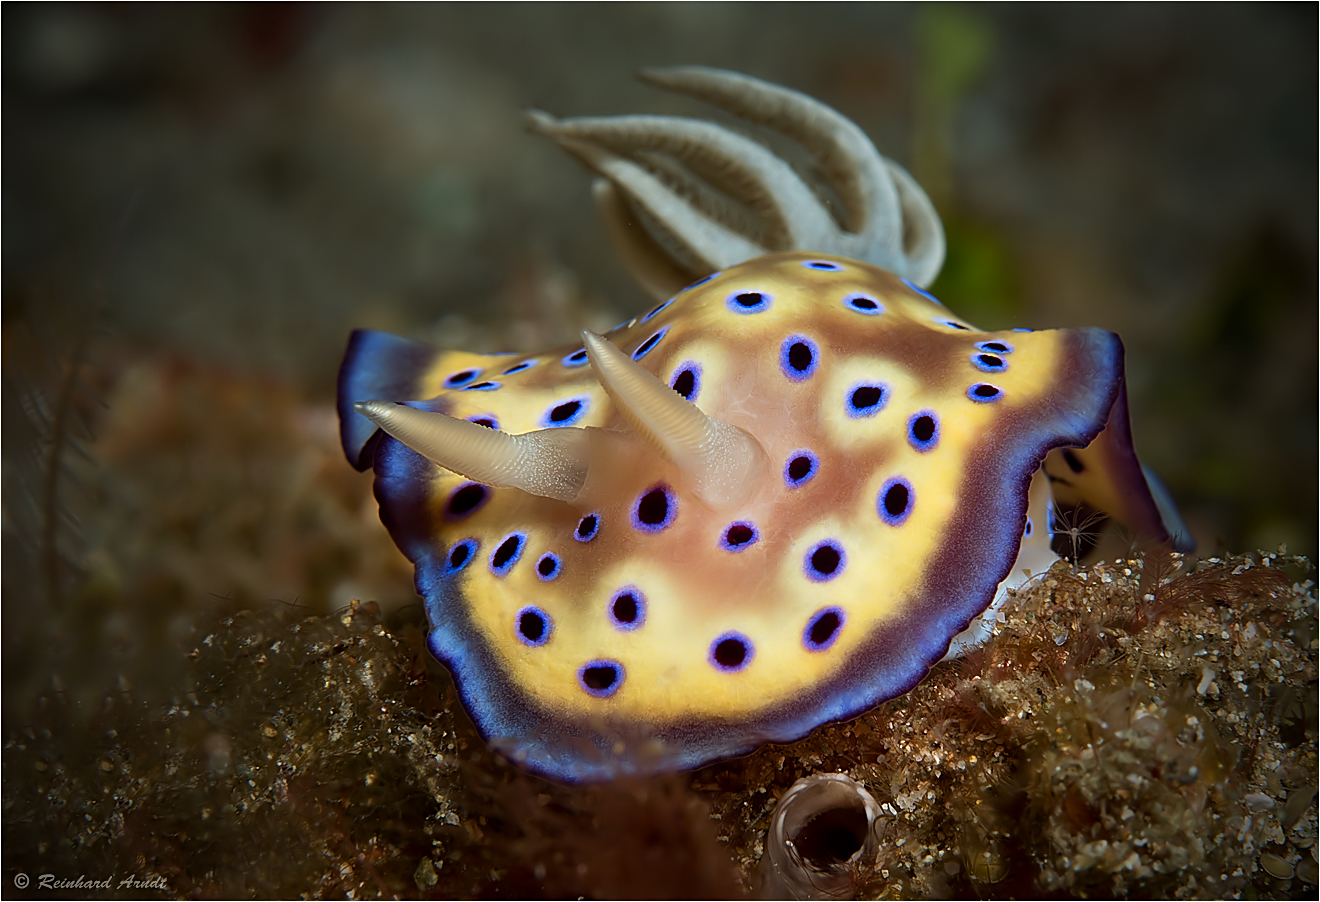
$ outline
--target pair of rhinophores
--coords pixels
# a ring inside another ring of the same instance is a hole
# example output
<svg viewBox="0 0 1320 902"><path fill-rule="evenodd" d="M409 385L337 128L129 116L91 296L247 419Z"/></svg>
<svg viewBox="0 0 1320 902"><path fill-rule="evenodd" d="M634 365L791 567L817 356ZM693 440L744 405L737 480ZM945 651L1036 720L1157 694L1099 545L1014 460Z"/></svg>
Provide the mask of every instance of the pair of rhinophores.
<svg viewBox="0 0 1320 902"><path fill-rule="evenodd" d="M593 192L617 252L657 305L604 335L583 332L581 345L521 356L473 355L372 331L353 332L340 375L339 410L345 453L358 469L374 468L382 521L416 568L416 587L429 613L429 648L452 672L464 703L483 735L513 759L542 775L573 782L692 767L801 737L823 724L851 717L910 689L945 655L983 640L1006 591L1050 566L1049 508L1053 499L1089 503L1150 541L1186 544L1176 513L1135 457L1130 437L1120 340L1099 329L980 332L927 293L945 254L942 227L925 193L851 122L805 95L727 71L691 67L648 73L651 83L705 100L795 140L814 156L837 213L798 172L760 143L710 122L658 115L556 120L535 112L530 123L599 174Z"/></svg>

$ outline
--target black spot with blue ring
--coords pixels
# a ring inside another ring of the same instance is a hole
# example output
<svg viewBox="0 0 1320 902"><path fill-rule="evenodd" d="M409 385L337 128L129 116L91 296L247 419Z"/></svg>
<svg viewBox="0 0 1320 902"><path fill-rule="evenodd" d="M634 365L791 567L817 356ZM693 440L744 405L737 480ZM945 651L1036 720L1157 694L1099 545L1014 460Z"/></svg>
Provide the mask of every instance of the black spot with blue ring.
<svg viewBox="0 0 1320 902"><path fill-rule="evenodd" d="M483 381L468 385L461 390L464 391L492 391L497 390L501 387L501 383L489 381Z"/></svg>
<svg viewBox="0 0 1320 902"><path fill-rule="evenodd" d="M827 539L813 545L804 556L803 567L805 575L813 582L825 582L833 579L842 573L846 567L847 557L843 547L837 540Z"/></svg>
<svg viewBox="0 0 1320 902"><path fill-rule="evenodd" d="M888 385L882 382L859 382L850 387L846 393L845 402L845 411L850 418L868 418L883 410L888 402L890 392Z"/></svg>
<svg viewBox="0 0 1320 902"><path fill-rule="evenodd" d="M838 264L828 261L822 260L810 260L802 263L801 265L806 268L819 271L837 272L841 271L845 268Z"/></svg>
<svg viewBox="0 0 1320 902"><path fill-rule="evenodd" d="M910 516L915 504L915 494L911 483L905 478L899 476L888 479L882 486L877 495L877 511L882 520L890 526L899 526Z"/></svg>
<svg viewBox="0 0 1320 902"><path fill-rule="evenodd" d="M653 334L642 343L631 355L633 360L639 360L652 350L664 337L669 330L670 326L665 326Z"/></svg>
<svg viewBox="0 0 1320 902"><path fill-rule="evenodd" d="M784 339L781 345L779 358L782 372L793 382L801 382L810 378L815 372L819 363L819 349L815 342L806 336L799 334L794 334Z"/></svg>
<svg viewBox="0 0 1320 902"><path fill-rule="evenodd" d="M768 310L773 300L773 296L765 292L753 291L745 291L732 294L727 297L725 303L727 308L733 312L740 314L755 314Z"/></svg>
<svg viewBox="0 0 1320 902"><path fill-rule="evenodd" d="M456 543L450 548L445 560L444 574L449 575L462 570L475 558L480 544L474 539L468 538Z"/></svg>
<svg viewBox="0 0 1320 902"><path fill-rule="evenodd" d="M515 616L515 631L520 642L531 647L539 647L545 645L549 640L553 631L553 621L549 614L539 607L533 605L529 605L520 609Z"/></svg>
<svg viewBox="0 0 1320 902"><path fill-rule="evenodd" d="M538 578L547 582L556 579L562 571L562 560L559 555L553 552L547 552L539 558L535 568Z"/></svg>
<svg viewBox="0 0 1320 902"><path fill-rule="evenodd" d="M647 604L645 596L636 586L629 585L621 588L614 593L607 606L607 612L611 623L615 629L626 632L636 630L644 624L646 618Z"/></svg>
<svg viewBox="0 0 1320 902"><path fill-rule="evenodd" d="M572 426L581 420L586 414L589 408L591 396L587 394L583 394L562 401L551 407L541 416L539 423L542 428L554 428Z"/></svg>
<svg viewBox="0 0 1320 902"><path fill-rule="evenodd" d="M581 518L573 533L575 540L582 542L588 542L595 538L599 531L600 525L600 515L597 513L591 513Z"/></svg>
<svg viewBox="0 0 1320 902"><path fill-rule="evenodd" d="M465 418L470 422L498 431L500 427L497 418L492 414L485 414L475 415Z"/></svg>
<svg viewBox="0 0 1320 902"><path fill-rule="evenodd" d="M717 670L727 673L739 672L749 666L755 655L754 643L747 636L736 631L728 631L716 637L711 643L707 659Z"/></svg>
<svg viewBox="0 0 1320 902"><path fill-rule="evenodd" d="M459 388L466 385L474 380L480 371L475 369L465 369L451 374L445 378L444 383L447 387L454 388Z"/></svg>
<svg viewBox="0 0 1320 902"><path fill-rule="evenodd" d="M464 519L479 510L489 499L492 491L486 486L471 482L465 482L457 487L450 495L445 506L445 518L450 521L456 521Z"/></svg>
<svg viewBox="0 0 1320 902"><path fill-rule="evenodd" d="M538 364L539 360L525 360L514 365L502 371L502 375L512 375L529 369Z"/></svg>
<svg viewBox="0 0 1320 902"><path fill-rule="evenodd" d="M970 327L966 326L948 318L934 318L932 321L940 325L946 326L957 330L970 331Z"/></svg>
<svg viewBox="0 0 1320 902"><path fill-rule="evenodd" d="M639 322L644 323L648 322L664 310L674 303L675 298L670 298L650 310L650 311L640 318Z"/></svg>
<svg viewBox="0 0 1320 902"><path fill-rule="evenodd" d="M869 294L861 293L852 293L842 298L842 303L852 311L865 315L874 316L885 312L885 307L879 300Z"/></svg>
<svg viewBox="0 0 1320 902"><path fill-rule="evenodd" d="M982 403L991 403L999 401L1005 395L1002 389L990 383L975 383L968 387L967 394L968 398L975 402Z"/></svg>
<svg viewBox="0 0 1320 902"><path fill-rule="evenodd" d="M903 277L901 281L905 286L915 293L943 307L944 305L932 294L911 280Z"/></svg>
<svg viewBox="0 0 1320 902"><path fill-rule="evenodd" d="M1024 532L1024 538L1030 538L1034 531L1032 519L1029 516L1026 521Z"/></svg>
<svg viewBox="0 0 1320 902"><path fill-rule="evenodd" d="M938 446L940 435L940 428L938 416L933 410L926 409L917 412L910 416L908 422L908 439L911 446L916 450L924 453L932 450Z"/></svg>
<svg viewBox="0 0 1320 902"><path fill-rule="evenodd" d="M994 354L1011 354L1015 349L1013 345L999 340L977 342L974 346L977 350Z"/></svg>
<svg viewBox="0 0 1320 902"><path fill-rule="evenodd" d="M738 553L753 545L759 540L759 532L753 523L749 521L734 521L722 533L719 545L722 550Z"/></svg>
<svg viewBox="0 0 1320 902"><path fill-rule="evenodd" d="M576 368L588 364L588 356L584 347L567 355L562 358L560 363L567 368Z"/></svg>
<svg viewBox="0 0 1320 902"><path fill-rule="evenodd" d="M679 293L685 292L709 282L716 278L722 274L719 270L711 274L701 278L693 282L681 289Z"/></svg>
<svg viewBox="0 0 1320 902"><path fill-rule="evenodd" d="M1024 327L1017 327L1010 330L1016 332L1029 333L1036 331L1032 329Z"/></svg>
<svg viewBox="0 0 1320 902"><path fill-rule="evenodd" d="M492 553L489 562L489 569L496 576L501 578L507 575L511 569L521 557L526 545L527 537L525 532L514 532L505 537Z"/></svg>
<svg viewBox="0 0 1320 902"><path fill-rule="evenodd" d="M786 487L792 489L800 487L816 476L819 470L819 459L810 449L798 449L790 454L785 463L783 476Z"/></svg>
<svg viewBox="0 0 1320 902"><path fill-rule="evenodd" d="M694 402L700 393L701 387L702 368L700 364L694 361L685 361L675 372L670 384L675 391L689 401Z"/></svg>
<svg viewBox="0 0 1320 902"><path fill-rule="evenodd" d="M1008 367L1007 362L1001 357L995 354L983 353L979 352L971 355L970 359L974 367L984 372L993 373L997 373L1005 371Z"/></svg>
<svg viewBox="0 0 1320 902"><path fill-rule="evenodd" d="M811 652L819 652L827 650L836 642L846 621L846 614L841 607L831 606L820 610L810 618L803 631L802 640L804 647Z"/></svg>
<svg viewBox="0 0 1320 902"><path fill-rule="evenodd" d="M632 526L637 530L653 534L661 532L673 523L677 513L677 499L672 489L661 482L650 488L641 494L633 506L631 517Z"/></svg>
<svg viewBox="0 0 1320 902"><path fill-rule="evenodd" d="M577 675L581 688L593 697L608 698L615 694L624 682L625 674L623 665L618 661L607 659L597 659L588 662L578 669Z"/></svg>

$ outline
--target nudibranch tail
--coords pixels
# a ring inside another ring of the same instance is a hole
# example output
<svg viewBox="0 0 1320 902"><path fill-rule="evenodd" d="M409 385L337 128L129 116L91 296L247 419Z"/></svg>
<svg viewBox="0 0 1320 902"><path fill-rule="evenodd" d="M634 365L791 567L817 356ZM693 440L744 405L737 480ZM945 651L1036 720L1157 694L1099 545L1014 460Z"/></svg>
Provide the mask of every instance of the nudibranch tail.
<svg viewBox="0 0 1320 902"><path fill-rule="evenodd" d="M511 435L471 422L386 401L366 401L353 404L353 409L367 417L387 433L411 449L441 466L478 483L489 486L517 488L538 496L571 502L579 496L587 475L587 440L585 430L576 428L545 429L519 435Z"/></svg>
<svg viewBox="0 0 1320 902"><path fill-rule="evenodd" d="M730 508L745 501L769 468L766 455L758 441L742 429L708 415L620 351L604 337L583 330L583 342L600 383L631 427L655 450L677 466L696 496L713 509Z"/></svg>

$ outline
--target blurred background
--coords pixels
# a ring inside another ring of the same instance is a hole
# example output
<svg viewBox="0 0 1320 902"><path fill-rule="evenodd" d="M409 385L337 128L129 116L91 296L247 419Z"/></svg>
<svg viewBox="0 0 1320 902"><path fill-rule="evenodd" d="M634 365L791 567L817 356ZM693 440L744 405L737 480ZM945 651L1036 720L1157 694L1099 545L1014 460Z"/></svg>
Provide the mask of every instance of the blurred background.
<svg viewBox="0 0 1320 902"><path fill-rule="evenodd" d="M336 371L349 329L370 325L473 350L529 350L569 340L581 326L608 327L648 305L615 261L590 203L588 176L555 147L524 132L520 110L537 106L560 116L647 112L710 115L700 104L649 89L631 77L642 66L696 63L731 68L806 92L851 117L928 189L949 230L950 256L934 293L982 328L1100 325L1123 335L1137 450L1171 487L1204 554L1262 548L1315 553L1317 484L1317 8L1313 5L536 4L520 5L4 5L3 12L4 693L7 730L38 687L142 683L198 640L200 624L240 608L279 605L333 611L353 598L378 599L388 611L412 605L411 570L379 527L368 475L352 472L338 451L332 402Z"/></svg>

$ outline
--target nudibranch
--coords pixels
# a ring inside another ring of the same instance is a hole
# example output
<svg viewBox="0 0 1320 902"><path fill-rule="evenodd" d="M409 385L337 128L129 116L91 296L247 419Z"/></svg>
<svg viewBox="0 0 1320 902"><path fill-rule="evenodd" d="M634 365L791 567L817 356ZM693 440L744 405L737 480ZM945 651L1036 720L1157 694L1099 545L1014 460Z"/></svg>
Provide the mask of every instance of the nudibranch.
<svg viewBox="0 0 1320 902"><path fill-rule="evenodd" d="M605 176L595 192L624 259L661 303L604 335L583 332L582 344L517 356L473 354L361 329L351 337L338 386L342 439L350 463L374 471L382 522L412 562L429 621L429 649L451 670L463 702L482 734L511 758L538 773L570 783L689 768L804 736L822 724L851 717L910 689L947 653L988 633L982 615L1014 586L1051 565L1048 511L1053 491L1086 501L1156 542L1180 532L1171 506L1154 493L1131 447L1120 339L1101 329L980 332L925 291L944 254L942 232L924 193L844 118L800 94L730 73L684 68L653 77L795 136L824 161L846 213L841 226L788 166L760 145L709 124L647 116L558 122L536 113L533 123ZM712 197L718 190L760 216L737 218ZM1048 457L1061 468L1055 480L1041 470Z"/></svg>

